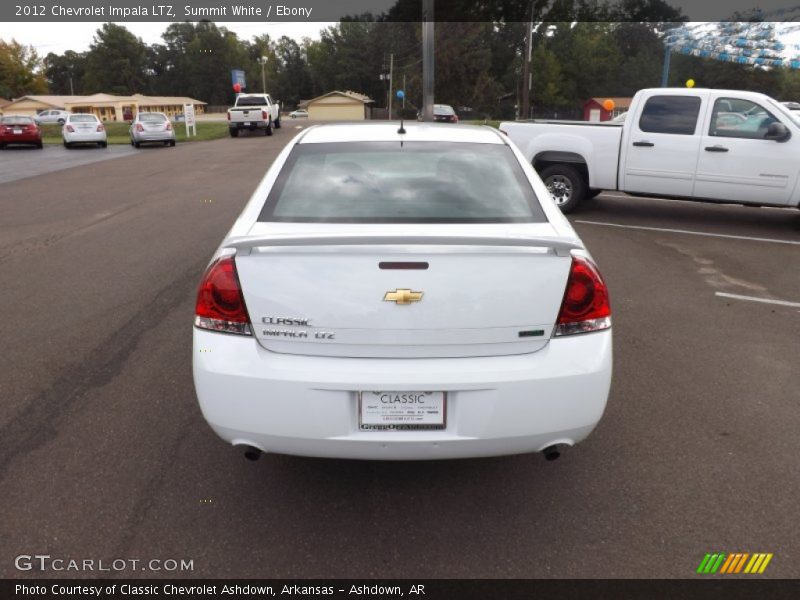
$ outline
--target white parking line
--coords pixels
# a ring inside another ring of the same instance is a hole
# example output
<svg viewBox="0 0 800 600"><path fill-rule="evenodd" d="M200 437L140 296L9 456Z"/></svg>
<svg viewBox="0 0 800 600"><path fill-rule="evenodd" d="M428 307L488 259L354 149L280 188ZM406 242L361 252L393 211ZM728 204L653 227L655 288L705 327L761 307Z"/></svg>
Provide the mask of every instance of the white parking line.
<svg viewBox="0 0 800 600"><path fill-rule="evenodd" d="M762 242L771 243L793 245L800 245L800 241L779 239L744 236L697 231L632 225L582 220L575 220L576 223L614 227L628 229L674 233L700 236Z"/></svg>
<svg viewBox="0 0 800 600"><path fill-rule="evenodd" d="M715 292L715 295L721 297L749 301L785 306L797 308L800 308L800 303L756 297L733 294L721 292Z"/></svg>

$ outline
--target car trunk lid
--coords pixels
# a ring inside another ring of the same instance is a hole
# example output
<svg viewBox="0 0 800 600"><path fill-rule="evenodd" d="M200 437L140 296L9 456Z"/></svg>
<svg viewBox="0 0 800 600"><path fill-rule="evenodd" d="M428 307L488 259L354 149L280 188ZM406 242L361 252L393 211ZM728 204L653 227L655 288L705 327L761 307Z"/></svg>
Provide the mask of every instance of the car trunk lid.
<svg viewBox="0 0 800 600"><path fill-rule="evenodd" d="M412 235L333 235L325 233L249 236L231 239L225 246L236 248L236 265L257 341L266 349L277 352L322 356L417 357L493 356L534 352L544 347L550 338L563 296L571 262L570 251L581 246L576 240L534 235L501 236L490 232L484 234Z"/></svg>

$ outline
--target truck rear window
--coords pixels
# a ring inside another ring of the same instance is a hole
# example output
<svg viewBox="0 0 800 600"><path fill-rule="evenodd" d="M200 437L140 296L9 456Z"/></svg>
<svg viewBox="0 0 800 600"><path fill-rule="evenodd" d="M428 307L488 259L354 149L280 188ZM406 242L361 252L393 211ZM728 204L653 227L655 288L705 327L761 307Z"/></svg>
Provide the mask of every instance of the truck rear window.
<svg viewBox="0 0 800 600"><path fill-rule="evenodd" d="M407 142L402 145L398 142L358 142L303 144L295 146L270 193L259 217L259 221L370 223L494 223L545 222L546 218L529 182L511 149L505 145L432 142Z"/></svg>
<svg viewBox="0 0 800 600"><path fill-rule="evenodd" d="M241 96L237 98L235 105L238 107L249 106L263 106L268 104L266 97L262 96L257 96L241 97Z"/></svg>

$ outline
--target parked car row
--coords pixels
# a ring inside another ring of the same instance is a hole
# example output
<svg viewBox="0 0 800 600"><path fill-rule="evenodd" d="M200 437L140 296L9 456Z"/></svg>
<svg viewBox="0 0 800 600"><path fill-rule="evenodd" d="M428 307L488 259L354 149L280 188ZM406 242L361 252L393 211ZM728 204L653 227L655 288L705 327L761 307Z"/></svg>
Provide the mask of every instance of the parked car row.
<svg viewBox="0 0 800 600"><path fill-rule="evenodd" d="M0 118L0 150L10 145L33 145L40 149L43 148L42 132L39 125L43 123L57 123L62 125L62 141L65 148L70 149L78 145L96 145L105 149L108 144L106 127L96 115L89 113L72 113L52 110L41 113L35 117L18 115L8 115ZM131 145L138 148L145 143L152 143L175 147L176 141L175 131L169 119L163 112L139 112L130 124L129 133Z"/></svg>

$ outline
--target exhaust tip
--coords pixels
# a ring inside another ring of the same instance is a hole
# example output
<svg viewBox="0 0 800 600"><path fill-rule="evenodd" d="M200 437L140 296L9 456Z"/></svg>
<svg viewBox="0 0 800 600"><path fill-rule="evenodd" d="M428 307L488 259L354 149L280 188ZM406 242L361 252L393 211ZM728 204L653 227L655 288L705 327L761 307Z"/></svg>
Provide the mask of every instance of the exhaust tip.
<svg viewBox="0 0 800 600"><path fill-rule="evenodd" d="M561 454L559 449L557 445L552 445L547 447L542 451L544 458L548 461L553 461L559 458Z"/></svg>
<svg viewBox="0 0 800 600"><path fill-rule="evenodd" d="M262 451L258 448L248 445L244 445L244 457L249 461L256 461L261 457Z"/></svg>

